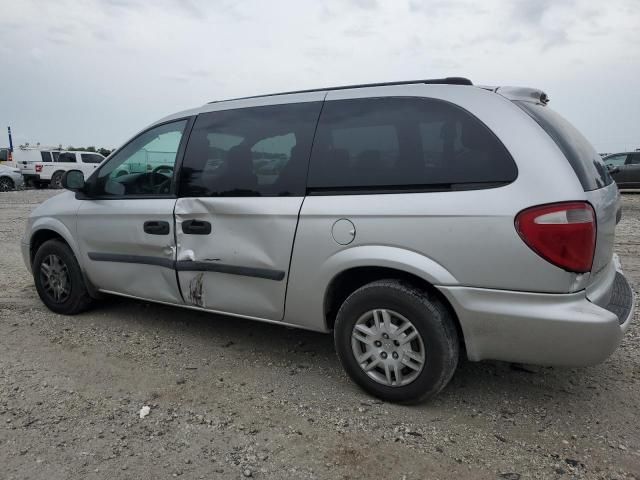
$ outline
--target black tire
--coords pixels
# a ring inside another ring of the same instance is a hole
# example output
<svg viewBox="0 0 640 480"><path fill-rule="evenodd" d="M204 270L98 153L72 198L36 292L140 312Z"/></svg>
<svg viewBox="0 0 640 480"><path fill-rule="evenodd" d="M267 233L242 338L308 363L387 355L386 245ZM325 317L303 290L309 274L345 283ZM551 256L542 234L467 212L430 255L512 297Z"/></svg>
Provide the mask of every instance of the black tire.
<svg viewBox="0 0 640 480"><path fill-rule="evenodd" d="M93 301L88 292L78 263L70 247L62 241L57 239L53 239L45 242L39 247L35 255L32 267L34 279L37 291L44 304L51 310L56 313L68 315L74 315L87 309ZM66 281L70 287L68 293L63 297L56 299L46 285L45 276L42 270L42 263L48 261L51 255L57 257L66 268Z"/></svg>
<svg viewBox="0 0 640 480"><path fill-rule="evenodd" d="M11 191L15 189L15 185L12 179L8 177L0 177L0 192L2 192Z"/></svg>
<svg viewBox="0 0 640 480"><path fill-rule="evenodd" d="M372 282L358 289L347 298L338 311L334 331L334 338L338 356L344 368L353 381L369 393L384 400L402 403L417 403L437 394L447 385L456 370L460 349L457 330L450 312L438 298L410 284L397 280L390 279ZM425 359L422 369L409 384L395 386L385 385L373 379L365 372L356 359L352 347L352 333L359 318L374 309L386 309L400 314L411 322L421 339L424 347Z"/></svg>
<svg viewBox="0 0 640 480"><path fill-rule="evenodd" d="M63 188L62 183L62 176L64 175L64 171L57 171L52 175L50 183L50 188L53 189L59 189Z"/></svg>

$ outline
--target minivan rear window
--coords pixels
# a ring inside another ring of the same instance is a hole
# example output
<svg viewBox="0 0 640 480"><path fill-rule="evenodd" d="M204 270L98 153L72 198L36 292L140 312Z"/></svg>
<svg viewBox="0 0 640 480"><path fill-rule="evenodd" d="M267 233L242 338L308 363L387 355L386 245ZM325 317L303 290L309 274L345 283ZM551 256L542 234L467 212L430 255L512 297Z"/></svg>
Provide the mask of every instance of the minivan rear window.
<svg viewBox="0 0 640 480"><path fill-rule="evenodd" d="M372 98L326 101L322 111L312 152L308 186L312 194L330 194L368 192L380 192L448 190L489 188L511 183L517 176L517 166L504 146L487 126L464 109L448 102L436 99L408 97L380 97Z"/></svg>
<svg viewBox="0 0 640 480"><path fill-rule="evenodd" d="M565 156L575 172L584 190L589 191L604 187L612 183L612 179L600 156L586 138L569 122L556 112L552 110L547 106L523 101L514 101L517 105L536 121L554 141Z"/></svg>

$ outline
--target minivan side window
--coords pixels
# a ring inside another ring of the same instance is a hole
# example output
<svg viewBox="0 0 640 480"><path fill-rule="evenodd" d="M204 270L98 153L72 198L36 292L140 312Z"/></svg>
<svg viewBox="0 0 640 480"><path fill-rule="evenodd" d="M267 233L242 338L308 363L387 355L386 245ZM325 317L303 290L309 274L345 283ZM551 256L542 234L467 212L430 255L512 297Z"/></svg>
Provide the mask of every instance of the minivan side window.
<svg viewBox="0 0 640 480"><path fill-rule="evenodd" d="M56 152L51 152L51 153L53 157L53 162L58 162L59 160L59 158L60 152L54 151Z"/></svg>
<svg viewBox="0 0 640 480"><path fill-rule="evenodd" d="M88 193L93 196L125 198L129 196L165 196L171 194L176 160L183 134L188 120L180 120L160 125L142 133L120 149L105 163L100 167L96 176L92 178Z"/></svg>
<svg viewBox="0 0 640 480"><path fill-rule="evenodd" d="M41 151L41 158L43 162L50 162L52 161L51 157L51 153L47 151Z"/></svg>
<svg viewBox="0 0 640 480"><path fill-rule="evenodd" d="M315 193L372 190L382 191L481 188L503 185L517 178L517 167L504 146L486 126L465 110L447 102L435 99L406 97L383 97L360 99L327 101L323 108L312 152L308 186Z"/></svg>
<svg viewBox="0 0 640 480"><path fill-rule="evenodd" d="M589 191L595 190L611 184L613 180L603 162L600 156L586 138L569 122L556 112L545 105L524 101L515 101L514 103L527 113L554 141L564 155L576 174L584 190Z"/></svg>
<svg viewBox="0 0 640 480"><path fill-rule="evenodd" d="M200 114L196 120L189 139L180 173L179 195L188 197L207 196L304 196L308 163L314 131L321 107L321 101L280 105L264 106L219 111Z"/></svg>

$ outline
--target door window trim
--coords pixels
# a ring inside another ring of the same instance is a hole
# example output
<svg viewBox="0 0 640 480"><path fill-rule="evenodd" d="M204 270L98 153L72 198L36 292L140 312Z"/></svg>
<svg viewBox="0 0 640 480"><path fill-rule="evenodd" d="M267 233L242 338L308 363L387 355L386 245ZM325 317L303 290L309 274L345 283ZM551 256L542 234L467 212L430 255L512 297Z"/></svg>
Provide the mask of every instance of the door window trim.
<svg viewBox="0 0 640 480"><path fill-rule="evenodd" d="M184 155L190 134L197 115L190 115L155 124L137 134L112 153L116 154L143 135L152 130L161 126L182 121L186 122L178 148L174 165L171 187L169 193L165 194L149 195L136 194L126 195L87 195L82 192L76 192L76 199L81 200L118 200L151 199L158 199L177 198L176 191L179 170L182 164L182 159ZM87 179L87 182L93 178L98 176L100 171L108 165L109 161L105 161L97 168L92 173ZM110 155L109 160L114 158Z"/></svg>

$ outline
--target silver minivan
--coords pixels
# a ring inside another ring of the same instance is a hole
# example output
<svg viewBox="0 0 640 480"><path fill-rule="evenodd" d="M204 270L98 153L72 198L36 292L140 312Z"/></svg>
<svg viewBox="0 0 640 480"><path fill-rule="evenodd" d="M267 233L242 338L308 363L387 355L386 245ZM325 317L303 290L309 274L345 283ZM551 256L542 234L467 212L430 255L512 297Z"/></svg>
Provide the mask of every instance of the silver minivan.
<svg viewBox="0 0 640 480"><path fill-rule="evenodd" d="M45 201L30 216L21 249L42 301L55 313L78 314L105 293L325 332L333 332L338 355L349 376L369 393L390 401L415 402L438 393L452 377L461 354L473 361L488 359L535 364L575 366L601 363L616 349L633 316L634 296L613 252L615 228L621 214L619 192L597 153L575 128L547 106L548 97L540 90L508 87L476 87L463 77L309 90L214 102L167 117L140 132L113 154L86 181L80 171L67 171L62 184L70 191Z"/></svg>

